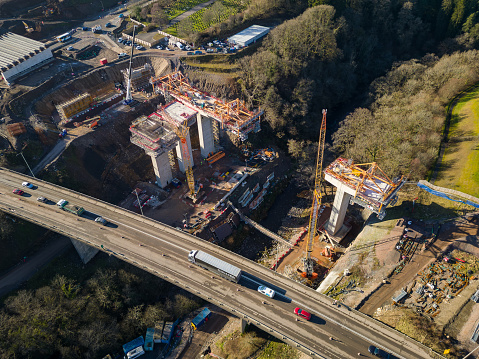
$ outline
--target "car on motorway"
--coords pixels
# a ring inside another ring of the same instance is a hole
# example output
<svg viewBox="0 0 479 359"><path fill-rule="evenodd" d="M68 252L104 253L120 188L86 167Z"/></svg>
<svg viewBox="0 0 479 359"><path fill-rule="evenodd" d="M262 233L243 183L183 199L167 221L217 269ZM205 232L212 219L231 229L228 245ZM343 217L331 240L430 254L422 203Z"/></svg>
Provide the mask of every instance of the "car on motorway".
<svg viewBox="0 0 479 359"><path fill-rule="evenodd" d="M372 345L371 344L368 348L368 350L369 352L377 357L385 359L392 359L390 356L390 354L381 349L376 347Z"/></svg>
<svg viewBox="0 0 479 359"><path fill-rule="evenodd" d="M257 291L271 298L273 298L275 294L275 291L265 286L259 286Z"/></svg>
<svg viewBox="0 0 479 359"><path fill-rule="evenodd" d="M298 307L297 306L294 310L294 313L303 318L309 321L311 318L311 314L308 312Z"/></svg>
<svg viewBox="0 0 479 359"><path fill-rule="evenodd" d="M35 187L34 185L28 182L22 182L22 186L25 187L32 189L36 188Z"/></svg>
<svg viewBox="0 0 479 359"><path fill-rule="evenodd" d="M106 220L100 216L96 218L95 217L95 222L100 223L105 226L109 223Z"/></svg>
<svg viewBox="0 0 479 359"><path fill-rule="evenodd" d="M24 191L23 191L19 189L15 189L11 192L14 194L21 196L24 194Z"/></svg>
<svg viewBox="0 0 479 359"><path fill-rule="evenodd" d="M47 203L48 201L48 199L42 196L38 197L37 196L37 201L44 203Z"/></svg>

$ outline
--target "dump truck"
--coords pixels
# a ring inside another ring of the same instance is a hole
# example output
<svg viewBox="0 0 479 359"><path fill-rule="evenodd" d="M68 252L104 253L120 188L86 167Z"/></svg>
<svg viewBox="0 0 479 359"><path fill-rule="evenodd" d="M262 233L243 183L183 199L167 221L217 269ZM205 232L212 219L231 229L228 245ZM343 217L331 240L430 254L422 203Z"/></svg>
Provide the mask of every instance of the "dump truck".
<svg viewBox="0 0 479 359"><path fill-rule="evenodd" d="M74 214L80 216L85 212L84 208L79 206L74 205L69 203L67 200L61 199L57 204L57 206L63 210Z"/></svg>
<svg viewBox="0 0 479 359"><path fill-rule="evenodd" d="M213 272L226 279L236 283L240 280L242 273L241 269L235 266L217 258L204 252L197 250L191 250L188 256L188 260L193 263L203 268Z"/></svg>
<svg viewBox="0 0 479 359"><path fill-rule="evenodd" d="M203 324L208 321L209 317L211 316L211 312L208 308L204 308L192 321L191 323L191 327L195 330Z"/></svg>

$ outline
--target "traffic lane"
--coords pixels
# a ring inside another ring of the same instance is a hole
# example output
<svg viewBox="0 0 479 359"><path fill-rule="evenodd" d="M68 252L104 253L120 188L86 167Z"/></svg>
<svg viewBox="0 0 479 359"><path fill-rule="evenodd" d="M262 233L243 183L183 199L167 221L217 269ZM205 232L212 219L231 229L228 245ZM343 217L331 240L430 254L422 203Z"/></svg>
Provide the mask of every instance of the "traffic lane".
<svg viewBox="0 0 479 359"><path fill-rule="evenodd" d="M246 311L253 314L256 320L263 322L290 337L294 337L296 333L301 332L304 338L309 338L308 345L313 351L324 350L324 346L317 345L318 331L313 329L304 328L303 323L298 323L298 328L292 328L287 323L279 325L275 324L285 318L285 314L283 310L274 305L263 306L261 300L262 296L257 292L253 291L247 292L242 292L240 298L235 284L225 280L216 275L210 276L211 272L197 266L193 266L194 276L195 280L191 282L192 276L182 271L175 271L170 268L163 268L172 273L170 275L180 281L186 280L189 286L199 287L203 296L213 296L220 297L223 302L238 308L242 308ZM338 355L338 348L334 346L340 342L336 342L330 349L331 351L327 357L336 358L345 358L349 356L344 354L342 349ZM136 260L140 260L136 252L128 252L128 248L123 248L122 251ZM148 259L152 260L151 266L157 266L158 264L154 257L148 256ZM267 331L265 327L253 320L252 323ZM320 334L326 341L329 334L324 332ZM286 316L294 316L292 309ZM178 266L176 260L172 264Z"/></svg>

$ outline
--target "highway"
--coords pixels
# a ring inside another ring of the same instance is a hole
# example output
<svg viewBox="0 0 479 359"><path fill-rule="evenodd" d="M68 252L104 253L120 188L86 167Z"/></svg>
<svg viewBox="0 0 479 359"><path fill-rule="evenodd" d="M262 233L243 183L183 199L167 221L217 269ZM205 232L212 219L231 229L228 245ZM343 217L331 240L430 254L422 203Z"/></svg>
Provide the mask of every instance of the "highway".
<svg viewBox="0 0 479 359"><path fill-rule="evenodd" d="M348 358L375 358L367 350L369 345L376 345L400 358L442 358L424 346L375 320L343 305L334 307L331 299L245 258L158 222L107 203L55 185L0 167L0 210L32 222L101 249L160 277L210 302L222 307L226 310L315 358L341 359ZM242 269L245 275L238 284L227 281L208 271L190 263L187 259L188 251L198 249L209 253ZM83 207L91 213L102 216L110 222L108 226L102 226L92 220L95 216L79 217L58 208L55 203L62 198ZM260 283L278 291L273 300L256 291ZM314 314L309 322L295 315L292 310L298 306ZM27 181L39 187L33 189L23 188L20 183ZM22 197L11 193L16 187L26 191ZM36 201L37 196L43 196L50 200L47 204Z"/></svg>

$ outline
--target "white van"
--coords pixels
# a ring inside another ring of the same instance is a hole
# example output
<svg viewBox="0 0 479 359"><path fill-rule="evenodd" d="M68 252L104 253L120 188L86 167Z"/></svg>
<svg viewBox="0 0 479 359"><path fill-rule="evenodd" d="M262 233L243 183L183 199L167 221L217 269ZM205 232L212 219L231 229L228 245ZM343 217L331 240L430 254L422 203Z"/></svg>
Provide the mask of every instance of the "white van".
<svg viewBox="0 0 479 359"><path fill-rule="evenodd" d="M181 42L177 42L176 45L180 50L184 50L185 47L184 46Z"/></svg>
<svg viewBox="0 0 479 359"><path fill-rule="evenodd" d="M140 346L130 351L126 354L126 359L133 359L138 357L144 354L146 354L145 353L142 346Z"/></svg>

